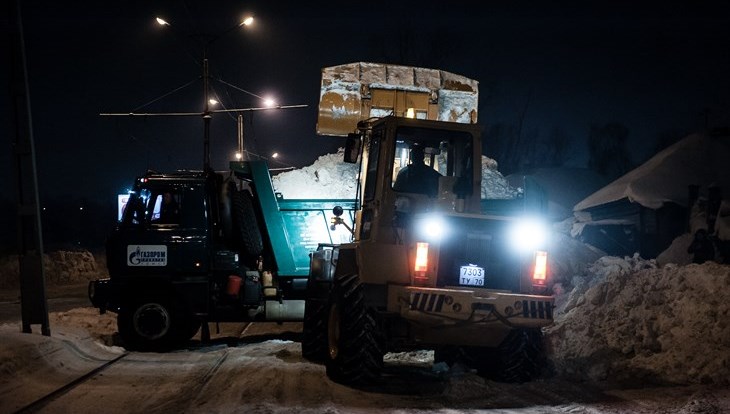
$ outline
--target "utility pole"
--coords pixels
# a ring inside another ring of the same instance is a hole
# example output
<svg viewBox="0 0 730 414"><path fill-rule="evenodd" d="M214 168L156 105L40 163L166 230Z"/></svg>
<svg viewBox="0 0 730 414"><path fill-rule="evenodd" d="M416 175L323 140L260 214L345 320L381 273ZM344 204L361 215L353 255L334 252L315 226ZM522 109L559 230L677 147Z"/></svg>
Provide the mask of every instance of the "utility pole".
<svg viewBox="0 0 730 414"><path fill-rule="evenodd" d="M20 5L20 0L14 0L10 2L10 23L11 75L10 84L13 112L13 124L14 128L12 142L17 180L18 251L20 276L22 332L32 333L31 325L40 323L42 335L50 336L50 331L45 286L43 259L43 249L34 145L24 43Z"/></svg>

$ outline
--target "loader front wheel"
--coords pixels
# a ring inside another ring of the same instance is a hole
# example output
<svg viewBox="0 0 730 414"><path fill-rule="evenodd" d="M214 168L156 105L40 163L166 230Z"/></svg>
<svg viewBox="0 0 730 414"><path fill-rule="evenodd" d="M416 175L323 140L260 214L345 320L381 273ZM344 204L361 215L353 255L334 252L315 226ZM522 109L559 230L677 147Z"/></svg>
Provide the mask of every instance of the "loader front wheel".
<svg viewBox="0 0 730 414"><path fill-rule="evenodd" d="M327 335L327 349L326 372L328 377L336 382L351 386L363 386L372 384L378 380L382 371L384 350L374 312L365 305L362 285L357 275L351 275L336 276L331 303L328 308Z"/></svg>

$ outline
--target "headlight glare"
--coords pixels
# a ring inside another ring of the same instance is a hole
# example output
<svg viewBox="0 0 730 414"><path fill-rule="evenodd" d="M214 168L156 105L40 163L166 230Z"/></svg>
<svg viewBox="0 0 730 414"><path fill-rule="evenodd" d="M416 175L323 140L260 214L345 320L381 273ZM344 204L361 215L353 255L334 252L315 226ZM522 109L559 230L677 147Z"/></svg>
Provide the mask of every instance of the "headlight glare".
<svg viewBox="0 0 730 414"><path fill-rule="evenodd" d="M545 223L537 219L522 219L513 226L510 236L512 246L519 251L533 251L544 246L547 240L548 231Z"/></svg>
<svg viewBox="0 0 730 414"><path fill-rule="evenodd" d="M435 241L441 240L444 237L448 230L446 222L439 216L427 216L418 222L418 231L422 237L428 240Z"/></svg>

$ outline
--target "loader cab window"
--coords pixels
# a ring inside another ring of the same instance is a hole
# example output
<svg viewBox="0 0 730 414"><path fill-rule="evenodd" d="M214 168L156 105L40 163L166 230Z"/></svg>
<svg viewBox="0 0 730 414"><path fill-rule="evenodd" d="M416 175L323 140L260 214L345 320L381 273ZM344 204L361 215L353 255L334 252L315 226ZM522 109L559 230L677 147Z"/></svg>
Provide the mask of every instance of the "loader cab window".
<svg viewBox="0 0 730 414"><path fill-rule="evenodd" d="M367 169L365 177L364 198L365 201L372 201L375 197L375 193L379 158L380 144L384 132L382 129L374 132L369 141L369 144L367 148L367 155L368 159L367 164Z"/></svg>
<svg viewBox="0 0 730 414"><path fill-rule="evenodd" d="M472 177L472 135L465 132L428 129L408 127L400 127L397 132L394 152L395 156L391 179L393 190L399 192L423 194L436 198L441 177L452 177L455 184L459 179L468 180Z"/></svg>

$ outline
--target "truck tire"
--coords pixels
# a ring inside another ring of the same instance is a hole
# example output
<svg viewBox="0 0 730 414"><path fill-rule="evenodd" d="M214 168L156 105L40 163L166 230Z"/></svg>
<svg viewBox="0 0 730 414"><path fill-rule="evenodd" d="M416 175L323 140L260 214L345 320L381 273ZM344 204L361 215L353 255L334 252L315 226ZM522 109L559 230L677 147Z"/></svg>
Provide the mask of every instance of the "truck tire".
<svg viewBox="0 0 730 414"><path fill-rule="evenodd" d="M117 320L119 333L128 349L140 351L166 351L178 346L184 341L189 339L188 335L192 328L192 321L178 304L177 306L168 296L161 294L141 299L122 306L119 312Z"/></svg>
<svg viewBox="0 0 730 414"><path fill-rule="evenodd" d="M327 330L328 308L322 301L308 299L306 302L303 323L303 330L301 348L302 346L302 356L308 360L314 362L324 362L328 354Z"/></svg>
<svg viewBox="0 0 730 414"><path fill-rule="evenodd" d="M257 257L263 252L263 244L260 230L253 206L252 197L248 191L235 191L232 198L233 206L232 214L236 243L242 251L242 253L250 257Z"/></svg>
<svg viewBox="0 0 730 414"><path fill-rule="evenodd" d="M470 354L476 363L477 372L481 375L501 382L518 383L528 382L537 378L541 375L545 366L545 360L542 333L540 329L516 329L511 332L497 349L481 349L477 357L472 350Z"/></svg>
<svg viewBox="0 0 730 414"><path fill-rule="evenodd" d="M384 349L373 312L367 308L364 302L363 288L356 273L342 276L336 276L330 303L328 307L327 336L328 353L326 363L326 374L332 381L351 386L364 386L376 382L380 377L383 365Z"/></svg>
<svg viewBox="0 0 730 414"><path fill-rule="evenodd" d="M219 194L220 202L219 212L221 225L226 243L234 244L236 239L233 222L233 203L232 199L237 190L234 181L229 177L224 180L221 186L220 196Z"/></svg>

